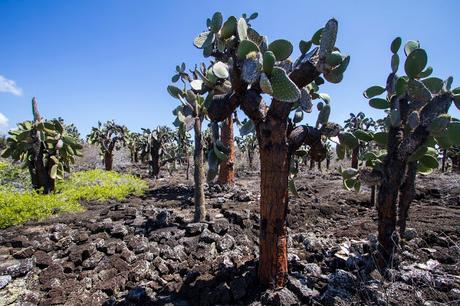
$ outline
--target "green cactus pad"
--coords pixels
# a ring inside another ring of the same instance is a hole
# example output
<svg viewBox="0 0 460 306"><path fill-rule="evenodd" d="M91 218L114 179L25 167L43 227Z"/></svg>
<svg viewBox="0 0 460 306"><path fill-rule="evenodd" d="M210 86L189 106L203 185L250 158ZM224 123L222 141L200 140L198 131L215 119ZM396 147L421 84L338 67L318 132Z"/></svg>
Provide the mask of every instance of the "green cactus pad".
<svg viewBox="0 0 460 306"><path fill-rule="evenodd" d="M397 96L400 96L405 95L407 88L407 80L403 77L401 77L397 79L395 88L395 92Z"/></svg>
<svg viewBox="0 0 460 306"><path fill-rule="evenodd" d="M209 68L206 73L206 79L208 80L209 84L214 85L218 80L218 79L214 74L212 70L212 68Z"/></svg>
<svg viewBox="0 0 460 306"><path fill-rule="evenodd" d="M307 41L301 40L299 43L299 49L302 55L307 53L310 49L312 45L312 43L311 41Z"/></svg>
<svg viewBox="0 0 460 306"><path fill-rule="evenodd" d="M343 59L342 60L342 56L339 51L334 51L326 55L326 63L333 67L341 64Z"/></svg>
<svg viewBox="0 0 460 306"><path fill-rule="evenodd" d="M320 43L319 52L319 56L322 57L326 56L332 52L335 45L338 29L338 24L337 20L333 19L330 19L326 24L322 32Z"/></svg>
<svg viewBox="0 0 460 306"><path fill-rule="evenodd" d="M206 31L199 34L194 40L194 46L200 49L201 49L205 48L213 43L215 35L211 32L210 31Z"/></svg>
<svg viewBox="0 0 460 306"><path fill-rule="evenodd" d="M336 146L336 152L337 156L340 160L344 158L345 156L346 151L346 147L344 145L338 144Z"/></svg>
<svg viewBox="0 0 460 306"><path fill-rule="evenodd" d="M250 53L251 52L259 52L259 49L257 45L253 42L249 40L245 39L240 42L236 53L238 58L241 59L245 59L246 55Z"/></svg>
<svg viewBox="0 0 460 306"><path fill-rule="evenodd" d="M451 86L453 82L453 77L451 76L449 76L445 82L445 85L446 91L450 91L451 90Z"/></svg>
<svg viewBox="0 0 460 306"><path fill-rule="evenodd" d="M373 135L370 133L366 131L359 129L355 131L354 130L354 135L360 140L368 142L373 140Z"/></svg>
<svg viewBox="0 0 460 306"><path fill-rule="evenodd" d="M374 108L379 109L386 109L390 108L390 104L386 99L378 98L373 98L369 100L369 105Z"/></svg>
<svg viewBox="0 0 460 306"><path fill-rule="evenodd" d="M345 179L349 179L357 175L358 174L358 170L354 168L346 168L348 169L343 169L341 172L342 177Z"/></svg>
<svg viewBox="0 0 460 306"><path fill-rule="evenodd" d="M442 149L446 149L446 150L450 148L451 144L448 136L446 135L442 135L444 136L436 137L435 139L437 143Z"/></svg>
<svg viewBox="0 0 460 306"><path fill-rule="evenodd" d="M291 55L293 51L293 47L291 43L288 41L283 39L279 39L274 41L268 45L268 50L273 52L275 56L277 61L282 61L286 59Z"/></svg>
<svg viewBox="0 0 460 306"><path fill-rule="evenodd" d="M425 78L431 75L433 71L433 68L430 66L425 69L425 70L420 73L419 72L418 78Z"/></svg>
<svg viewBox="0 0 460 306"><path fill-rule="evenodd" d="M321 28L315 32L311 39L311 42L316 45L320 45L321 35L322 37L323 28Z"/></svg>
<svg viewBox="0 0 460 306"><path fill-rule="evenodd" d="M340 144L344 145L349 148L352 149L356 148L359 144L358 138L356 138L353 134L349 132L345 132L340 134L339 135Z"/></svg>
<svg viewBox="0 0 460 306"><path fill-rule="evenodd" d="M391 60L391 68L393 73L395 73L397 72L399 67L400 59L398 54L393 54Z"/></svg>
<svg viewBox="0 0 460 306"><path fill-rule="evenodd" d="M428 128L429 131L432 136L442 136L445 132L450 122L450 116L447 114L442 114L436 118L435 117Z"/></svg>
<svg viewBox="0 0 460 306"><path fill-rule="evenodd" d="M265 73L263 71L260 76L260 78L259 83L260 87L264 93L271 95L273 94L273 89L269 79Z"/></svg>
<svg viewBox="0 0 460 306"><path fill-rule="evenodd" d="M182 90L175 86L171 85L170 84L167 88L168 93L173 97L179 99L180 97L184 97L184 92Z"/></svg>
<svg viewBox="0 0 460 306"><path fill-rule="evenodd" d="M382 94L385 92L385 88L384 88L380 86L374 86L370 87L363 92L364 97L369 99Z"/></svg>
<svg viewBox="0 0 460 306"><path fill-rule="evenodd" d="M239 40L242 41L246 39L247 39L247 32L248 26L245 19L244 18L240 18L237 23L237 31Z"/></svg>
<svg viewBox="0 0 460 306"><path fill-rule="evenodd" d="M391 49L390 47L392 53L396 54L399 51L402 41L401 37L397 37L392 41L391 45Z"/></svg>
<svg viewBox="0 0 460 306"><path fill-rule="evenodd" d="M419 161L424 167L432 169L435 169L439 167L439 163L437 159L431 155L427 154L425 154Z"/></svg>
<svg viewBox="0 0 460 306"><path fill-rule="evenodd" d="M444 83L443 80L440 79L435 77L431 77L423 80L422 81L423 84L429 89L431 93L435 94L441 91Z"/></svg>
<svg viewBox="0 0 460 306"><path fill-rule="evenodd" d="M386 132L378 132L374 134L374 140L379 144L383 146L386 146L388 140L388 136Z"/></svg>
<svg viewBox="0 0 460 306"><path fill-rule="evenodd" d="M337 73L339 73L343 74L346 70L349 64L350 60L350 56L348 55L344 57L341 64L336 68L333 70Z"/></svg>
<svg viewBox="0 0 460 306"><path fill-rule="evenodd" d="M417 161L423 157L427 152L428 150L427 146L423 146L419 148L414 152L414 153L409 156L408 161L412 162L413 161Z"/></svg>
<svg viewBox="0 0 460 306"><path fill-rule="evenodd" d="M457 95L453 95L453 97L454 103L457 109L460 110L460 94L455 94Z"/></svg>
<svg viewBox="0 0 460 306"><path fill-rule="evenodd" d="M217 34L221 28L222 26L223 18L221 13L219 12L215 12L211 20L210 29L212 32Z"/></svg>
<svg viewBox="0 0 460 306"><path fill-rule="evenodd" d="M237 28L237 21L236 17L232 16L230 16L225 22L222 27L220 31L220 37L225 40L236 34Z"/></svg>
<svg viewBox="0 0 460 306"><path fill-rule="evenodd" d="M323 125L327 123L329 119L331 111L331 108L329 104L325 104L320 111L318 115L317 122Z"/></svg>
<svg viewBox="0 0 460 306"><path fill-rule="evenodd" d="M324 78L329 82L335 84L340 83L343 79L343 73L341 73L333 70L324 74Z"/></svg>
<svg viewBox="0 0 460 306"><path fill-rule="evenodd" d="M419 41L418 41L411 40L407 42L404 48L404 50L407 57L413 50L420 48L420 44Z"/></svg>
<svg viewBox="0 0 460 306"><path fill-rule="evenodd" d="M295 102L299 100L300 96L300 91L297 87L289 78L286 73L283 69L278 67L274 67L271 75L270 80L273 90L273 98L283 102Z"/></svg>
<svg viewBox="0 0 460 306"><path fill-rule="evenodd" d="M266 74L270 75L273 69L276 59L275 55L272 51L268 51L264 53L263 58L263 69Z"/></svg>
<svg viewBox="0 0 460 306"><path fill-rule="evenodd" d="M222 62L219 61L212 66L212 70L215 76L220 79L227 79L229 76L228 66Z"/></svg>
<svg viewBox="0 0 460 306"><path fill-rule="evenodd" d="M447 135L451 144L454 145L460 145L460 121L452 121L449 125L447 129Z"/></svg>
<svg viewBox="0 0 460 306"><path fill-rule="evenodd" d="M432 97L430 92L426 86L421 82L417 80L413 79L410 79L407 85L407 92L411 100L414 101L426 103L430 101Z"/></svg>
<svg viewBox="0 0 460 306"><path fill-rule="evenodd" d="M426 167L420 163L418 163L417 168L417 173L424 175L429 175L433 172L433 168L430 168Z"/></svg>
<svg viewBox="0 0 460 306"><path fill-rule="evenodd" d="M426 51L423 49L414 49L407 57L405 63L405 71L407 75L411 78L415 78L423 71L426 66L428 59Z"/></svg>

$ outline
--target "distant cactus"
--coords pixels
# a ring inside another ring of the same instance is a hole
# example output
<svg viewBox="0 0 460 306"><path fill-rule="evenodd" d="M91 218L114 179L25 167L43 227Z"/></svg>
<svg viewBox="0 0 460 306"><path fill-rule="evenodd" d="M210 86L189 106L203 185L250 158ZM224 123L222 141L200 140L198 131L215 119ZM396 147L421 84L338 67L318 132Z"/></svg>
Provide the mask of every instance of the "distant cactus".
<svg viewBox="0 0 460 306"><path fill-rule="evenodd" d="M26 121L18 124L16 129L9 132L9 136L6 141L7 147L2 153L2 157L10 157L14 160L19 160L24 162L28 168L31 176L33 189L41 190L46 194L54 191L56 179L63 179L65 171L70 171L70 164L74 163L75 156L80 156L82 147L76 138L69 134L62 119L46 120L42 118L38 110L38 105L37 100L33 98L32 103L33 121Z"/></svg>
<svg viewBox="0 0 460 306"><path fill-rule="evenodd" d="M127 130L126 137L126 145L130 152L130 156L131 162L136 163L139 161L139 155L141 144L141 139L142 135L139 133L128 131Z"/></svg>
<svg viewBox="0 0 460 306"><path fill-rule="evenodd" d="M93 144L98 144L100 151L100 155L106 169L104 170L111 171L113 167L113 154L114 150L118 150L122 147L126 145L126 137L128 133L127 128L121 125L117 124L112 120L105 123L98 122L98 127L93 127L89 135L87 135L87 139L88 143Z"/></svg>
<svg viewBox="0 0 460 306"><path fill-rule="evenodd" d="M251 120L256 132L259 146L261 166L261 220L259 278L264 285L277 288L285 285L287 277L287 240L286 213L288 202L288 186L291 157L302 144L306 143L311 146L314 160L322 160L327 156L322 137L336 136L340 130L337 126L328 122L331 108L329 96L319 93L319 86L324 83L324 79L332 83L340 82L351 58L344 55L335 46L338 24L335 19L329 20L324 27L316 32L309 41L302 41L299 45L301 56L293 62L289 58L293 51L293 46L289 41L282 39L269 42L266 37L258 33L249 22L258 16L253 13L249 18L244 14L240 19L232 16L225 21L220 13L216 13L208 20L205 31L195 38L194 45L203 51L203 57L211 57L211 66L193 70L193 77L185 77L182 67L177 67L173 81L184 80L190 83L191 91L177 88L168 88L170 93L181 100L183 109L189 108L193 119L200 115L193 107L186 107L189 99L195 96L205 98L197 98L195 105L205 105L207 115L211 121L218 122L225 120L239 107ZM294 119L299 123L300 116L311 111L314 99L322 99L318 105L320 110L316 127L292 124ZM270 105L265 104L263 94L271 95L272 101ZM291 111L295 111L294 118L289 118ZM187 116L183 114L185 124L190 123L185 120ZM195 121L199 128L201 121Z"/></svg>
<svg viewBox="0 0 460 306"><path fill-rule="evenodd" d="M401 45L401 38L397 37L391 44L392 59L391 64L392 71L388 77L386 86L373 86L364 91L364 95L369 101L370 107L385 110L387 115L383 122L383 131L361 136L360 140L377 143L375 150L363 155L364 167L359 170L352 168L341 170L345 187L359 189L361 182L373 185L379 185L378 200L378 262L381 268L390 267L398 239L396 235L396 224L400 226L400 236L404 235L409 206L415 195L415 180L417 171L422 174L428 174L438 167L437 153L434 148L436 144L444 148L460 144L460 122L450 116L448 111L453 101L458 109L460 105L460 88L451 89L452 77L444 81L430 75L434 69L426 67L428 59L425 49L420 48L419 41L410 41L406 43L404 50L406 57L404 64L405 76L398 76L399 60L398 51ZM339 142L346 147L352 146L354 142L352 138L343 134ZM387 91L386 98L378 97ZM397 206L399 206L399 215L397 219Z"/></svg>
<svg viewBox="0 0 460 306"><path fill-rule="evenodd" d="M160 126L155 129L151 131L150 129L142 129L143 133L140 139L140 148L141 154L143 158L147 157L149 166L149 174L157 179L159 176L161 166L167 162L165 158L172 161L176 158L174 150L169 149L169 145L174 139L174 133L172 129L166 126Z"/></svg>

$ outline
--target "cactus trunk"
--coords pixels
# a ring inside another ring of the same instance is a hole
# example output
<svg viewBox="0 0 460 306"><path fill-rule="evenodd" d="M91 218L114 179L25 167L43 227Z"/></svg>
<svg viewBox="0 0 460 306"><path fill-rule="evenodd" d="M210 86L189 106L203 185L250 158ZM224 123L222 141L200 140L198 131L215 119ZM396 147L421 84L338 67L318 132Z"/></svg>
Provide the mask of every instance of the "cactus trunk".
<svg viewBox="0 0 460 306"><path fill-rule="evenodd" d="M329 170L330 168L330 161L331 161L328 157L326 160L326 169Z"/></svg>
<svg viewBox="0 0 460 306"><path fill-rule="evenodd" d="M202 125L201 119L197 116L194 123L195 144L194 151L194 186L195 184L194 193L195 208L194 217L194 222L202 222L205 220L206 212L204 190L205 177L204 168L204 160L203 141L201 129Z"/></svg>
<svg viewBox="0 0 460 306"><path fill-rule="evenodd" d="M399 205L398 216L398 222L400 234L400 237L404 237L404 235L406 228L406 224L408 213L409 208L411 203L415 197L415 182L417 170L417 162L409 162L407 168L404 181L400 189Z"/></svg>
<svg viewBox="0 0 460 306"><path fill-rule="evenodd" d="M110 171L113 169L113 153L109 151L108 151L104 153L104 160L105 170Z"/></svg>
<svg viewBox="0 0 460 306"><path fill-rule="evenodd" d="M270 124L265 122L258 127L258 135L260 150L261 180L260 187L261 191L260 204L260 240L259 279L262 284L271 288L282 288L286 283L288 270L287 251L287 232L286 219L288 200L288 185L289 163L288 147L286 143L286 122L275 121Z"/></svg>
<svg viewBox="0 0 460 306"><path fill-rule="evenodd" d="M376 202L376 186L374 185L375 186L371 186L371 195L370 202L372 206L375 206Z"/></svg>
<svg viewBox="0 0 460 306"><path fill-rule="evenodd" d="M226 146L228 149L227 159L220 164L219 170L218 183L221 185L233 185L235 176L234 170L235 150L234 146L233 123L233 118L231 114L227 119L222 122L221 136L221 140L224 146Z"/></svg>
<svg viewBox="0 0 460 306"><path fill-rule="evenodd" d="M446 166L447 154L447 150L445 149L443 149L442 154L442 164L441 171L443 174L446 170Z"/></svg>
<svg viewBox="0 0 460 306"><path fill-rule="evenodd" d="M358 167L358 160L359 150L359 146L357 146L357 147L353 149L352 154L352 160L351 167L357 169Z"/></svg>
<svg viewBox="0 0 460 306"><path fill-rule="evenodd" d="M319 161L320 162L317 162L318 169L321 173L322 172L322 168L321 161Z"/></svg>

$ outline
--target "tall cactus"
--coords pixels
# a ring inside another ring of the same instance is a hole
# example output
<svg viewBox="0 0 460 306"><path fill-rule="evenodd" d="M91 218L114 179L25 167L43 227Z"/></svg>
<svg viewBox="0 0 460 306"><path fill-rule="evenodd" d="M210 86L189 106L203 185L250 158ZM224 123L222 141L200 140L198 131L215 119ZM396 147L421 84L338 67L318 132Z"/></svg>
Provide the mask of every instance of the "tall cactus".
<svg viewBox="0 0 460 306"><path fill-rule="evenodd" d="M361 182L379 185L377 205L378 213L378 263L381 268L389 267L392 263L399 238L396 231L396 224L400 229L400 236L404 235L408 210L415 195L415 183L416 173L428 174L438 167L437 153L433 146L437 144L445 148L460 143L460 122L450 117L448 111L453 101L460 108L460 87L451 91L452 77L444 81L438 78L429 76L433 70L430 66L426 68L428 58L425 50L421 48L418 41L408 41L404 48L406 58L404 64L405 76L398 76L399 58L398 52L402 41L398 36L391 44L392 57L391 64L391 72L388 77L386 86L373 86L364 91L364 95L369 101L370 106L387 111L384 131L376 133L370 133L368 141L374 141L385 150L370 152L364 156L365 167L359 170L350 168L342 171L345 187L359 189ZM351 143L348 138L341 136L341 145L350 146ZM378 97L387 91L386 98Z"/></svg>
<svg viewBox="0 0 460 306"><path fill-rule="evenodd" d="M206 86L196 86L195 91L207 93L206 106L207 114L212 121L224 121L239 107L254 123L259 145L261 172L261 185L260 212L261 216L259 278L262 284L276 288L283 287L286 283L288 270L287 257L287 232L286 219L288 200L288 188L290 164L291 157L302 144L309 144L315 152L314 159L323 160L326 154L322 137L336 136L340 129L337 125L329 123L330 105L327 96L318 93L319 85L324 83L322 76L331 83L340 83L351 57L342 55L335 46L338 24L336 20L332 19L308 41L301 41L300 46L301 56L293 63L289 58L293 51L293 46L288 40L280 39L270 42L256 31L244 16L239 19L231 15L224 23L221 13L215 13L205 30L193 41L196 47L203 50L204 57L211 57L212 69L208 69L206 74L196 73L200 80L195 81ZM316 127L302 125L294 126L289 116L291 111L310 112L313 99L323 99ZM272 102L268 106L264 101L263 93L271 96ZM310 51L312 44L318 45Z"/></svg>
<svg viewBox="0 0 460 306"><path fill-rule="evenodd" d="M126 136L128 132L127 128L121 125L117 124L112 120L107 122L103 124L99 121L97 127L93 127L91 132L87 135L87 139L90 144L98 144L100 151L100 155L105 167L105 170L110 171L113 169L113 154L114 150L118 150L126 144Z"/></svg>
<svg viewBox="0 0 460 306"><path fill-rule="evenodd" d="M47 120L43 119L38 110L38 101L33 97L32 104L33 121L26 121L18 124L18 128L9 132L9 136L7 139L7 147L2 153L2 157L10 157L15 160L23 161L28 167L30 173L33 188L37 190L42 190L45 195L55 190L55 179L63 179L65 171L70 171L70 164L74 162L75 156L80 156L82 147L74 137L68 133L62 119Z"/></svg>

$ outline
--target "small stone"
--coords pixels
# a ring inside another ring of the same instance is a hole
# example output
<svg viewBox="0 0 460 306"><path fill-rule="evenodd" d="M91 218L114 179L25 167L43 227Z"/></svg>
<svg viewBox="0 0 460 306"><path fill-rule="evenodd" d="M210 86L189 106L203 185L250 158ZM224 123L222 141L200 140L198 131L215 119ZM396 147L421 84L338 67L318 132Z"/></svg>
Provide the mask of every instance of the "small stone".
<svg viewBox="0 0 460 306"><path fill-rule="evenodd" d="M221 235L223 235L228 231L229 227L229 222L227 219L223 218L221 219L217 219L212 223L210 225L210 229L215 233Z"/></svg>
<svg viewBox="0 0 460 306"><path fill-rule="evenodd" d="M128 234L129 233L128 229L124 225L117 223L118 224L114 225L110 232L113 237L118 238L122 238Z"/></svg>
<svg viewBox="0 0 460 306"><path fill-rule="evenodd" d="M187 223L185 230L186 230L186 234L190 236L194 236L200 234L206 227L207 229L207 224L203 223L189 223L188 225Z"/></svg>
<svg viewBox="0 0 460 306"><path fill-rule="evenodd" d="M47 267L53 263L51 256L49 256L46 252L42 251L36 251L34 254L35 259L37 267L41 268L42 269Z"/></svg>
<svg viewBox="0 0 460 306"><path fill-rule="evenodd" d="M404 234L404 236L405 240L409 241L417 237L417 231L413 228L407 228Z"/></svg>
<svg viewBox="0 0 460 306"><path fill-rule="evenodd" d="M200 241L202 241L206 243L211 243L216 242L220 240L220 236L219 235L212 232L207 229L204 229L200 236Z"/></svg>
<svg viewBox="0 0 460 306"><path fill-rule="evenodd" d="M231 250L235 244L235 240L231 235L227 234L226 234L218 240L216 245L217 249L219 252L223 252L229 250Z"/></svg>
<svg viewBox="0 0 460 306"><path fill-rule="evenodd" d="M19 260L9 260L5 262L1 262L0 265L0 275L9 275L13 277L16 277L26 275L29 271L33 269L34 265L34 262L32 258L27 258L29 259Z"/></svg>
<svg viewBox="0 0 460 306"><path fill-rule="evenodd" d="M11 282L12 278L10 275L2 275L4 276L0 276L0 289L3 289L4 288Z"/></svg>

